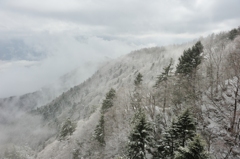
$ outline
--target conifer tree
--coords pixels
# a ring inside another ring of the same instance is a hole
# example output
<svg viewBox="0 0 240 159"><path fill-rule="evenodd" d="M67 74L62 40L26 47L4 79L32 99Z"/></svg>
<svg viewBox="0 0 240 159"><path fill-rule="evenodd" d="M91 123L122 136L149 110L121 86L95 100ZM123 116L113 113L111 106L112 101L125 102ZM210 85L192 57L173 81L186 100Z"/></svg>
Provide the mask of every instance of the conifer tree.
<svg viewBox="0 0 240 159"><path fill-rule="evenodd" d="M178 150L179 146L183 146L184 147L187 140L192 140L195 135L196 131L196 124L193 117L192 116L188 109L182 113L177 119L176 121L174 120L173 120L171 125L164 133L161 140L157 141L157 145L156 150L154 153L154 158L157 158L174 157L174 152Z"/></svg>
<svg viewBox="0 0 240 159"><path fill-rule="evenodd" d="M135 112L131 120L131 125L135 126L139 121L141 119L142 115L143 111L142 113L142 108L140 107L136 112L136 114Z"/></svg>
<svg viewBox="0 0 240 159"><path fill-rule="evenodd" d="M80 153L80 149L74 149L73 153L71 154L73 155L72 158L73 159L80 159L81 158Z"/></svg>
<svg viewBox="0 0 240 159"><path fill-rule="evenodd" d="M129 137L129 141L127 149L127 154L128 158L133 159L146 159L146 153L147 151L150 147L152 140L152 128L150 124L147 120L145 115L140 108L140 110L139 117L131 132Z"/></svg>
<svg viewBox="0 0 240 159"><path fill-rule="evenodd" d="M131 104L134 110L137 110L141 108L141 104L142 100L141 91L142 79L143 75L141 73L137 73L139 74L137 75L135 81L134 79L134 84L135 86L134 91L131 97Z"/></svg>
<svg viewBox="0 0 240 159"><path fill-rule="evenodd" d="M104 114L107 110L113 106L113 100L115 96L116 92L112 87L107 94L106 92L106 96L104 100L103 101L101 109L101 116L99 120L99 122L94 131L94 137L99 143L103 145L105 144L105 139L104 141L105 136L104 127Z"/></svg>
<svg viewBox="0 0 240 159"><path fill-rule="evenodd" d="M202 57L201 54L203 51L203 46L199 40L191 49L189 48L188 50L184 50L183 54L179 59L179 64L178 64L176 69L176 73L181 73L185 75L191 75L197 67L201 62Z"/></svg>
<svg viewBox="0 0 240 159"><path fill-rule="evenodd" d="M168 89L168 85L169 77L171 77L171 75L170 74L173 68L172 69L173 61L171 58L169 65L163 69L164 71L165 72L161 72L163 73L157 77L157 80L155 86L157 89L162 82L163 84L164 88L163 107L163 112L165 112L165 108L167 103L167 99L168 93L167 94Z"/></svg>
<svg viewBox="0 0 240 159"><path fill-rule="evenodd" d="M61 140L62 140L68 135L72 135L72 134L75 130L76 126L77 125L73 123L70 119L69 117L64 123L62 127L60 133L60 137L59 135L60 139Z"/></svg>
<svg viewBox="0 0 240 159"><path fill-rule="evenodd" d="M157 148L156 156L154 157L158 158L172 157L174 156L174 151L177 150L178 146L177 137L178 139L177 133L176 122L174 121L173 120L171 126L167 129L163 135L163 136L162 140L159 141L157 145L158 145Z"/></svg>
<svg viewBox="0 0 240 159"><path fill-rule="evenodd" d="M104 116L101 112L101 116L99 122L94 131L94 137L100 144L104 145L105 143L105 138L104 140L105 135L104 128Z"/></svg>
<svg viewBox="0 0 240 159"><path fill-rule="evenodd" d="M141 73L138 73L138 74L135 80L134 79L134 83L136 87L140 86L142 81L142 77L143 77Z"/></svg>
<svg viewBox="0 0 240 159"><path fill-rule="evenodd" d="M200 64L202 60L203 45L202 45L200 41L199 40L196 44L187 50L184 51L182 56L179 58L179 62L176 68L176 73L180 74L178 75L180 84L179 88L181 89L179 93L179 89L176 90L178 93L175 93L175 95L180 93L181 97L177 97L175 103L180 101L178 100L180 99L184 99L185 102L190 102L191 105L195 105L196 107L196 101L198 98L199 93L196 88L197 69Z"/></svg>
<svg viewBox="0 0 240 159"><path fill-rule="evenodd" d="M112 87L106 95L106 99L111 99L112 100L115 96L116 92Z"/></svg>
<svg viewBox="0 0 240 159"><path fill-rule="evenodd" d="M189 110L190 109L186 109L177 119L176 126L176 132L178 137L177 140L179 141L179 145L184 147L185 146L185 142L189 139L191 139L195 136L196 130L196 123Z"/></svg>
<svg viewBox="0 0 240 159"><path fill-rule="evenodd" d="M108 109L113 106L113 100L115 96L116 92L112 87L106 95L106 97L103 101L102 106L102 111L104 112Z"/></svg>
<svg viewBox="0 0 240 159"><path fill-rule="evenodd" d="M202 140L199 135L196 135L193 139L193 140L188 143L187 147L180 147L178 151L177 153L176 151L175 159L208 159L209 157L206 151L205 152L205 148Z"/></svg>
<svg viewBox="0 0 240 159"><path fill-rule="evenodd" d="M235 28L230 31L229 32L229 38L230 40L234 40L237 35L239 34L237 29Z"/></svg>
<svg viewBox="0 0 240 159"><path fill-rule="evenodd" d="M173 59L171 59L169 65L167 67L163 68L163 70L162 74L157 77L157 81L156 82L155 87L159 87L158 86L160 83L168 81L169 77L171 77L171 75L170 74L173 69L172 67L173 63Z"/></svg>

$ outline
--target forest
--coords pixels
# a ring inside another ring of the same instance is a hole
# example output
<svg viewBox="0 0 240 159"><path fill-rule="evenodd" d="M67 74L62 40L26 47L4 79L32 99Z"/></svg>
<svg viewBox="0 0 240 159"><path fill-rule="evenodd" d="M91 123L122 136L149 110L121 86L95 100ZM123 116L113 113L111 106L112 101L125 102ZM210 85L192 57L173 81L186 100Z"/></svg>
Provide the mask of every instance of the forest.
<svg viewBox="0 0 240 159"><path fill-rule="evenodd" d="M229 31L210 35L204 38L202 37L189 43L159 47L146 48L134 51L127 55L106 63L91 77L81 84L73 87L46 105L28 111L29 116L42 118L38 123L31 122L32 129L40 128L45 131L29 134L28 138L33 140L22 146L23 141L12 137L12 144L7 143L2 154L4 159L28 158L47 159L45 158L80 159L84 158L145 159L169 158L174 159L236 159L240 157L239 142L240 131L239 127L240 121L239 95L240 83L240 28ZM31 118L21 117L21 121L11 123L17 125L21 122L28 124L27 119Z"/></svg>

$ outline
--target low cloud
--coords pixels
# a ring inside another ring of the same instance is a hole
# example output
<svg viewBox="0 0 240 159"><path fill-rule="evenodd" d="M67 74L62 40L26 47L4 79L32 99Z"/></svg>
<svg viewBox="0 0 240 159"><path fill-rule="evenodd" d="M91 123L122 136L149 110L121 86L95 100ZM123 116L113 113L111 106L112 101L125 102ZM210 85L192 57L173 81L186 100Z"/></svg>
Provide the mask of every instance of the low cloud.
<svg viewBox="0 0 240 159"><path fill-rule="evenodd" d="M48 84L53 83L57 81L59 77L77 68L81 69L79 79L83 81L96 71L100 63L108 59L108 60L130 52L130 51L138 49L144 47L153 46L151 45L140 45L130 44L117 40L107 40L102 38L96 37L89 37L56 35L42 35L38 37L29 37L24 39L25 46L36 48L43 51L46 55L46 58L35 61L22 60L4 61L0 62L0 72L1 76L0 81L0 96L1 98L15 95L19 95L35 91Z"/></svg>
<svg viewBox="0 0 240 159"><path fill-rule="evenodd" d="M166 1L124 0L120 1L116 0L87 1L81 0L62 0L61 2L56 0L0 0L0 43L17 39L17 42L22 41L23 48L18 47L12 56L7 55L9 52L5 50L0 50L0 54L4 54L4 56L0 56L1 60L6 60L1 57L11 57L8 62L3 65L0 63L1 72L0 85L0 97L6 97L10 95L17 95L36 90L45 85L54 81L60 76L77 67L86 67L85 63L92 63L85 71L92 67L97 68L97 63L107 57L114 58L140 48L158 45L159 46L177 43L181 43L204 36L214 32L218 32L238 27L240 19L239 0L233 0L229 1L221 0L215 0L211 1L203 0L182 0L178 1L174 0ZM33 62L30 66L26 66L29 60ZM6 47L15 48L16 45ZM24 64L19 64L20 59Z"/></svg>
<svg viewBox="0 0 240 159"><path fill-rule="evenodd" d="M239 0L224 1L226 0L217 0L209 1L205 0L185 1L177 1L173 0L167 1L148 1L142 0L122 1L112 0L92 1L72 0L68 1L64 0L60 2L53 0L44 0L40 1L34 0L2 0L0 3L0 17L1 21L0 30L2 33L6 32L17 34L31 34L31 32L40 32L44 31L52 33L61 32L76 32L88 37L93 36L116 36L129 34L133 36L146 36L150 33L160 34L161 33L172 35L173 34L192 34L205 35L213 32L217 30L227 30L238 26L240 18L239 17L240 11L238 7L240 4ZM221 24L225 22L225 26ZM173 38L172 42L175 42Z"/></svg>

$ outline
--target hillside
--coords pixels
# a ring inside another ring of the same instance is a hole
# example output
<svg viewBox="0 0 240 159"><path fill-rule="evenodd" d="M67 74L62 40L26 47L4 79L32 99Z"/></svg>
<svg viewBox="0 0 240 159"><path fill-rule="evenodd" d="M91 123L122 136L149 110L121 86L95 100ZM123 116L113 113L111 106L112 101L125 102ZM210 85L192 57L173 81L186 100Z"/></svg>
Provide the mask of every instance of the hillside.
<svg viewBox="0 0 240 159"><path fill-rule="evenodd" d="M239 115L238 100L239 76L240 74L238 65L231 66L231 60L235 59L237 64L240 46L240 38L236 36L235 40L228 39L228 33L223 33L218 34L199 39L203 45L202 61L196 70L194 89L198 91L197 98L193 100L187 97L189 88L185 89L186 79L174 73L179 62L178 59L183 53L186 50L194 45L196 41L190 42L186 44L160 47L147 48L131 52L131 53L114 60L110 61L103 66L90 78L79 85L73 87L45 105L30 111L27 116L19 115L19 121L11 123L13 126L18 125L20 130L24 125L32 125L27 130L28 136L20 140L6 141L2 147L11 149L11 145L15 144L16 150L22 158L35 158L40 159L53 158L60 159L73 158L74 152L78 152L79 158L115 158L124 157L129 134L132 128L131 121L136 111L131 103L135 90L134 81L138 73L143 74L143 79L141 89L141 96L142 100L141 105L147 115L148 120L159 124L158 127L164 132L175 117L179 115L186 107L191 108L198 123L197 132L202 135L205 140L207 149L212 157L219 158L240 158L240 153L238 147L238 140L237 136L239 135L238 124ZM106 144L103 146L96 141L93 136L95 128L99 121L101 108L105 95L110 89L111 88L116 89L116 96L113 101L113 106L104 113L105 140ZM163 104L164 85L160 84L157 88L153 87L157 81L157 77L162 73L164 69L169 63L172 57L174 66L168 86L166 104ZM68 118L74 123L76 123L76 129L73 134L68 136L63 140L59 140L59 135L63 124ZM232 128L233 112L236 112L234 123ZM235 58L230 59L231 55L235 55ZM177 93L178 87L182 90ZM24 147L20 143L25 143Z"/></svg>
<svg viewBox="0 0 240 159"><path fill-rule="evenodd" d="M102 100L109 89L113 88L117 90L117 96L116 103L118 103L118 108L119 113L109 114L110 116L117 115L120 121L117 121L121 127L124 127L125 131L128 131L129 126L127 126L129 121L125 121L126 123L122 125L121 123L124 118L120 115L124 112L125 106L129 107L129 94L134 88L133 81L137 73L140 72L145 75L144 78L146 88L150 87L155 83L156 74L160 74L163 68L168 62L171 56L175 56L178 57L182 51L192 44L187 44L187 45L164 48L165 47L159 48L159 47L148 49L144 49L130 53L130 54L110 62L97 71L92 77L80 85L73 88L66 92L49 104L38 111L45 113L44 114L44 119L46 119L49 124L60 126L65 119L69 117L74 121L77 121L78 125L76 132L76 137L78 140L73 139L71 146L67 147L67 151L71 151L77 146L77 142L83 142L83 140L91 141L92 133L96 125L99 118L99 109L101 106ZM57 149L62 151L56 153L63 158L68 158L73 154ZM119 139L120 141L112 141L116 146L121 140L125 141L127 136L126 132L122 132L124 137ZM60 147L64 145L64 142L55 141L51 147L54 146ZM39 158L47 158L50 156L44 156L50 152L40 152ZM113 149L113 145L106 145L106 151ZM85 153L92 149L90 142L85 151ZM118 129L115 135L119 135L117 132L123 131ZM113 135L111 140L117 140ZM126 118L130 118L127 114ZM58 120L55 120L56 115ZM115 151L118 151L117 146ZM111 120L112 116L108 118ZM86 124L88 126L82 126ZM85 136L87 134L90 136Z"/></svg>

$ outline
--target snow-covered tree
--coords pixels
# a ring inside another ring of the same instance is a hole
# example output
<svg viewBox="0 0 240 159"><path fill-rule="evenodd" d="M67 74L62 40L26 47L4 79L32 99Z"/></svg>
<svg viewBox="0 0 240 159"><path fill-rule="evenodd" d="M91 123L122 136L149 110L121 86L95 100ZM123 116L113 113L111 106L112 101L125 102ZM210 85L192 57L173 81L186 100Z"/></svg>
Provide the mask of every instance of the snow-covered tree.
<svg viewBox="0 0 240 159"><path fill-rule="evenodd" d="M134 81L135 86L138 87L141 85L142 81L142 78L144 76L140 73L139 72L135 80Z"/></svg>
<svg viewBox="0 0 240 159"><path fill-rule="evenodd" d="M201 136L197 135L192 139L194 140L190 141L186 147L180 147L178 151L176 152L175 159L208 159L209 157L207 151L205 149L203 141L200 137Z"/></svg>
<svg viewBox="0 0 240 159"><path fill-rule="evenodd" d="M172 157L174 156L174 152L178 147L178 143L177 138L178 138L177 134L177 130L176 123L174 120L171 125L163 134L163 136L161 140L157 141L157 151L155 153L155 158L159 158Z"/></svg>
<svg viewBox="0 0 240 159"><path fill-rule="evenodd" d="M179 95L182 96L186 103L188 103L195 106L194 108L196 109L195 111L197 112L196 103L197 99L199 99L199 91L196 86L197 80L197 73L198 67L201 63L203 56L202 58L203 46L202 44L199 40L196 44L187 50L184 51L182 56L179 58L179 62L176 68L176 73L178 73L179 81L180 86L178 87L182 89L177 89ZM176 99L183 99L178 97L177 97Z"/></svg>
<svg viewBox="0 0 240 159"><path fill-rule="evenodd" d="M207 78L206 85L208 87L210 87L210 95L211 99L213 99L214 93L218 93L219 85L221 82L223 78L223 74L224 74L223 68L225 68L225 66L223 66L223 63L226 55L225 50L227 42L227 40L219 40L216 35L212 34L212 35L208 37L206 43L204 47L205 60L204 62L206 66L206 71L207 75L206 80Z"/></svg>
<svg viewBox="0 0 240 159"><path fill-rule="evenodd" d="M240 34L238 29L235 28L230 31L229 32L229 38L230 40L234 40L236 36Z"/></svg>
<svg viewBox="0 0 240 159"><path fill-rule="evenodd" d="M141 90L142 86L141 88L142 84L142 79L143 75L140 73L139 72L134 81L134 85L135 87L133 93L131 95L131 105L133 109L133 110L137 110L141 108L142 100L142 88Z"/></svg>
<svg viewBox="0 0 240 159"><path fill-rule="evenodd" d="M239 100L240 84L240 37L234 40L234 46L228 51L230 52L227 57L227 70L230 76L235 82L233 83L234 101L234 107L232 120L230 124L231 124L231 131L234 132L235 132L237 125L237 120L236 122L237 117L237 113Z"/></svg>
<svg viewBox="0 0 240 159"><path fill-rule="evenodd" d="M113 106L113 100L115 96L116 92L112 87L106 95L106 97L103 101L102 106L102 111L104 112L108 109Z"/></svg>
<svg viewBox="0 0 240 159"><path fill-rule="evenodd" d="M60 132L59 139L62 140L68 135L73 135L71 134L75 131L76 127L76 124L71 121L69 117L64 123L61 128Z"/></svg>
<svg viewBox="0 0 240 159"><path fill-rule="evenodd" d="M80 153L80 149L74 149L72 154L72 156L73 154L72 159L81 159Z"/></svg>
<svg viewBox="0 0 240 159"><path fill-rule="evenodd" d="M176 129L175 129L177 136L177 140L179 141L179 145L184 147L187 140L191 139L195 136L196 130L196 123L189 110L190 109L186 109L177 119L176 124L175 122Z"/></svg>
<svg viewBox="0 0 240 159"><path fill-rule="evenodd" d="M131 159L146 159L146 155L147 151L151 146L150 146L152 142L153 137L152 136L152 130L153 130L150 123L147 121L145 113L140 109L139 111L141 111L139 114L138 119L131 132L129 136L129 140L127 148L127 156Z"/></svg>
<svg viewBox="0 0 240 159"><path fill-rule="evenodd" d="M116 92L112 87L106 95L106 99L113 99L115 96Z"/></svg>
<svg viewBox="0 0 240 159"><path fill-rule="evenodd" d="M163 72L157 77L157 80L155 84L155 88L156 86L157 88L160 83L168 81L169 77L171 77L171 71L174 69L172 67L173 63L173 59L171 59L169 65L168 66L163 68Z"/></svg>
<svg viewBox="0 0 240 159"><path fill-rule="evenodd" d="M105 143L105 138L104 140L105 135L104 128L104 116L102 113L99 121L99 122L94 131L94 137L100 144L104 145Z"/></svg>
<svg viewBox="0 0 240 159"><path fill-rule="evenodd" d="M165 112L165 110L167 103L167 98L169 94L168 91L169 79L171 76L171 72L173 69L172 67L173 63L173 59L171 59L169 65L163 69L163 71L157 78L157 80L155 86L157 88L159 88L160 84L164 87L163 90L164 90L163 95L163 112Z"/></svg>
<svg viewBox="0 0 240 159"><path fill-rule="evenodd" d="M163 134L161 139L157 141L156 142L156 150L154 153L154 157L157 158L172 157L174 156L174 152L180 147L178 146L182 146L184 147L187 140L193 140L191 139L195 136L196 130L196 123L194 120L194 119L188 109L182 113L177 119L176 122L174 119L171 124Z"/></svg>
<svg viewBox="0 0 240 159"><path fill-rule="evenodd" d="M203 46L199 40L192 48L184 51L182 56L179 59L179 64L178 64L176 69L176 73L183 73L181 74L192 76L192 75L194 72L194 71L201 62L202 58L201 54L203 51Z"/></svg>
<svg viewBox="0 0 240 159"><path fill-rule="evenodd" d="M103 101L101 109L101 116L99 120L99 122L94 131L94 137L99 143L103 145L105 144L105 139L104 141L105 136L104 129L104 114L107 110L113 106L113 100L116 94L116 92L112 87L106 94L106 96L104 100Z"/></svg>

